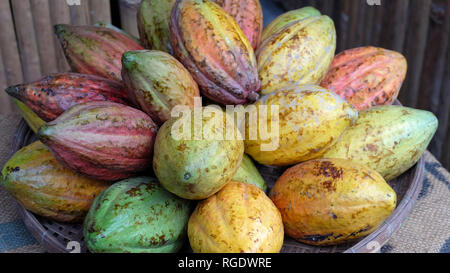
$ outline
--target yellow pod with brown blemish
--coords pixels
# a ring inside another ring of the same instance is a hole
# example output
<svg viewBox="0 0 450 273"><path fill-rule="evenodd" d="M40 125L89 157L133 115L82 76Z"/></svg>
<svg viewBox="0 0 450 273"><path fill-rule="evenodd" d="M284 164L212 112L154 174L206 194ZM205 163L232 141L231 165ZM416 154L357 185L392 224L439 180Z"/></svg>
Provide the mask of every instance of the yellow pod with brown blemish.
<svg viewBox="0 0 450 273"><path fill-rule="evenodd" d="M188 236L192 249L197 253L277 253L281 250L284 239L284 233L282 220L279 212L272 202L265 194L262 190L255 186L238 182L229 182L220 192L206 200L199 203L191 217L188 224Z"/></svg>
<svg viewBox="0 0 450 273"><path fill-rule="evenodd" d="M386 182L380 174L358 163L349 160L339 159L323 159L309 161L295 166L287 170L279 179L269 195L279 210L282 216L286 234L300 242L312 245L333 245L350 241L366 236L376 230L384 220L390 216L396 207L396 193Z"/></svg>
<svg viewBox="0 0 450 273"><path fill-rule="evenodd" d="M14 154L8 162L4 165L0 178L0 185L4 187L16 200L28 210L38 215L60 222L80 222L88 212L96 196L109 187L110 183L96 180L85 177L65 167L58 162L47 147L42 142L38 141L23 148Z"/></svg>
<svg viewBox="0 0 450 273"><path fill-rule="evenodd" d="M351 105L337 95L321 87L310 85L306 86L293 86L265 96L258 100L255 104L259 114L257 120L249 118L246 124L246 132L245 145L246 153L253 157L259 164L277 166L287 166L321 157L338 139L346 129L356 122L359 113ZM266 122L269 133L269 138L261 129L261 124ZM279 116L270 114L277 109L273 107L279 107ZM264 113L262 106L266 106L267 114ZM257 137L254 137L254 130L258 130ZM267 120L263 119L267 115Z"/></svg>
<svg viewBox="0 0 450 273"><path fill-rule="evenodd" d="M434 135L438 126L438 120L431 112L398 106L379 106L359 112L357 124L343 134L339 142L323 155L324 158L344 158L353 160L371 168L378 172L388 181L393 179L402 174L416 164L426 149Z"/></svg>
<svg viewBox="0 0 450 273"><path fill-rule="evenodd" d="M306 18L314 16L321 16L321 12L313 7L309 6L300 9L292 10L281 15L274 20L263 29L262 37L262 41L268 38L280 30L287 25L293 22L305 19Z"/></svg>
<svg viewBox="0 0 450 273"><path fill-rule="evenodd" d="M312 16L304 19L292 22L262 42L256 53L258 67L259 77L261 81L261 94L267 94L276 91L285 86L295 84L319 84L327 73L334 56L336 47L336 32L333 21L327 16Z"/></svg>

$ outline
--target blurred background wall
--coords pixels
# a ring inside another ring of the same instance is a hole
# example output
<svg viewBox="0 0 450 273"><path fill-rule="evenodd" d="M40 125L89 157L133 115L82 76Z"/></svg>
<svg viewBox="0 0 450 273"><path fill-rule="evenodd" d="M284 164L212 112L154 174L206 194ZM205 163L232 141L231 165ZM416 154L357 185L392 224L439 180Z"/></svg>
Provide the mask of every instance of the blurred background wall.
<svg viewBox="0 0 450 273"><path fill-rule="evenodd" d="M399 98L404 105L427 110L434 112L440 121L440 127L430 147L431 152L450 170L450 52L449 48L450 26L450 1L446 0L262 0L266 24L285 11L310 5L316 7L335 21L338 37L337 52L350 48L366 45L374 45L401 52L406 56L409 66L408 75ZM0 0L0 89L26 81L33 81L44 75L54 72L68 71L68 67L53 33L53 24L64 23L78 25L94 24L99 21L112 23L137 36L136 13L140 0ZM14 105L4 92L0 92L0 114L6 114L16 111Z"/></svg>

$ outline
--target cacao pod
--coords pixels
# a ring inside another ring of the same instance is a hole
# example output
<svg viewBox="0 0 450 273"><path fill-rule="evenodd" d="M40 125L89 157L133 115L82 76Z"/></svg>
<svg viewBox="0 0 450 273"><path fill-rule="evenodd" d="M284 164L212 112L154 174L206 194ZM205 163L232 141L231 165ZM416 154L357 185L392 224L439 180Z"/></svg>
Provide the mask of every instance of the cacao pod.
<svg viewBox="0 0 450 273"><path fill-rule="evenodd" d="M195 108L181 116L169 119L160 129L156 138L153 168L156 175L161 184L169 191L184 199L197 200L205 199L216 193L232 179L241 164L244 151L244 145L238 129L232 124L232 128L226 127L227 131L232 130L236 135L228 140L220 140L216 130L226 122L219 115L226 115L220 108L215 110L220 114L207 116L214 107L206 107L202 109ZM198 117L196 113L198 111L202 116ZM201 128L196 124L200 122ZM182 123L182 128L178 127Z"/></svg>
<svg viewBox="0 0 450 273"><path fill-rule="evenodd" d="M224 104L243 104L257 99L260 83L258 77L256 60L253 49L248 40L233 18L229 15L219 6L211 1L199 0L179 0L173 7L170 24L171 41L175 56L180 60L191 73L201 89L203 95L216 102Z"/></svg>
<svg viewBox="0 0 450 273"><path fill-rule="evenodd" d="M431 112L398 106L378 106L373 108L361 111L356 125L344 132L339 142L323 155L324 158L340 158L349 159L362 164L378 172L388 181L393 179L402 174L418 162L424 152L432 139L438 127L438 120Z"/></svg>
<svg viewBox="0 0 450 273"><path fill-rule="evenodd" d="M121 81L121 59L124 52L128 51L145 49L134 41L123 34L108 28L89 26L73 26L60 24L55 26L55 32L58 37L72 71L78 73L95 75L114 80Z"/></svg>
<svg viewBox="0 0 450 273"><path fill-rule="evenodd" d="M241 182L247 184L255 185L256 186L265 192L267 189L267 185L265 181L262 177L258 170L255 166L252 160L246 155L244 155L241 165L232 179L234 181Z"/></svg>
<svg viewBox="0 0 450 273"><path fill-rule="evenodd" d="M322 159L309 161L290 168L281 176L270 193L270 197L281 213L286 234L300 242L312 245L333 245L357 239L370 234L390 216L396 207L396 193L377 172L357 163L348 160L338 159Z"/></svg>
<svg viewBox="0 0 450 273"><path fill-rule="evenodd" d="M157 128L153 121L143 112L127 106L110 102L91 102L74 106L55 120L42 127L38 133L40 140L47 145L59 161L70 168L89 177L107 181L115 181L132 176L147 169L151 166L151 161L155 136Z"/></svg>
<svg viewBox="0 0 450 273"><path fill-rule="evenodd" d="M271 201L262 190L255 186L232 181L227 184L220 192L206 200L199 203L197 207L189 220L188 227L188 236L192 249L197 253L277 253L281 251L284 239L284 233L282 221L280 213Z"/></svg>
<svg viewBox="0 0 450 273"><path fill-rule="evenodd" d="M192 208L191 202L177 197L163 189L155 178L140 177L126 180L116 183L96 198L85 220L83 231L86 244L90 251L96 253L171 253L178 252L184 243L186 236L187 225Z"/></svg>
<svg viewBox="0 0 450 273"><path fill-rule="evenodd" d="M126 88L119 82L91 75L87 75L72 73L63 73L61 74L52 74L32 83L21 84L7 88L6 91L9 95L19 100L25 104L42 119L47 122L55 119L67 110L78 104L95 101L109 101L124 104L129 104Z"/></svg>
<svg viewBox="0 0 450 273"><path fill-rule="evenodd" d="M94 26L106 28L108 28L115 31L120 33L126 36L131 39L137 43L140 43L139 39L136 37L115 26L109 23L105 22L98 22L94 24Z"/></svg>
<svg viewBox="0 0 450 273"><path fill-rule="evenodd" d="M41 126L45 124L45 121L44 121L35 113L27 106L18 100L14 98L13 99L13 100L22 116L34 133L38 133L37 132Z"/></svg>
<svg viewBox="0 0 450 273"><path fill-rule="evenodd" d="M198 86L190 74L183 65L170 55L161 51L133 51L124 53L122 62L123 64L122 77L128 91L129 97L133 100L136 105L140 105L141 109L149 115L159 126L170 118L172 109L178 105L194 107L194 98L200 96Z"/></svg>
<svg viewBox="0 0 450 273"><path fill-rule="evenodd" d="M277 32L290 23L314 16L321 16L321 12L313 7L309 6L300 9L292 10L281 15L274 20L266 26L263 30L262 37L262 42L268 38Z"/></svg>
<svg viewBox="0 0 450 273"><path fill-rule="evenodd" d="M407 72L407 62L403 55L397 52L375 47L362 47L344 51L336 56L332 63L329 71L321 85L344 98L358 110L363 110L378 105L390 105L394 103L398 96L401 87Z"/></svg>
<svg viewBox="0 0 450 273"><path fill-rule="evenodd" d="M170 41L169 26L170 17L172 9L176 0L143 0L138 11L138 27L141 39L141 43L148 49L159 50L172 54L173 52Z"/></svg>
<svg viewBox="0 0 450 273"><path fill-rule="evenodd" d="M263 165L284 166L292 165L322 156L357 119L358 113L351 105L337 95L321 87L309 85L282 89L278 91L265 96L255 103L258 113L258 119L250 119L246 124L246 130L247 136L245 142L246 153L253 157L256 161ZM263 111L274 111L273 107L279 107L279 115L269 115ZM280 134L266 136L266 132L261 131L261 128L271 128L271 134L275 132ZM262 119L266 116L268 120ZM272 126L278 124L277 128ZM262 126L265 122L268 125Z"/></svg>
<svg viewBox="0 0 450 273"><path fill-rule="evenodd" d="M3 187L28 210L41 216L60 222L78 222L82 220L87 213L95 197L110 186L109 183L90 179L68 169L59 164L45 145L38 141L18 151L5 165L3 169L0 181Z"/></svg>
<svg viewBox="0 0 450 273"><path fill-rule="evenodd" d="M223 8L226 12L232 16L240 27L254 49L256 49L260 44L263 26L263 11L259 0L212 0Z"/></svg>
<svg viewBox="0 0 450 273"><path fill-rule="evenodd" d="M333 21L327 16L312 16L301 20L295 21L289 24L264 41L258 49L256 53L258 64L259 77L262 83L261 94L267 94L276 91L286 86L311 84L318 85L326 75L334 56L336 47L336 32Z"/></svg>

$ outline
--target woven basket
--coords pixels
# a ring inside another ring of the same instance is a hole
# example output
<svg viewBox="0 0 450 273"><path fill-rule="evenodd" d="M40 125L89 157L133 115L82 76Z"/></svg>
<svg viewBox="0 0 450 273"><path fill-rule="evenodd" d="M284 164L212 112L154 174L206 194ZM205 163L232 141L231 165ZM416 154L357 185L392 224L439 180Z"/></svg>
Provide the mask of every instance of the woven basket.
<svg viewBox="0 0 450 273"><path fill-rule="evenodd" d="M282 250L283 253L333 253L337 252L354 253L368 253L378 251L389 239L407 217L412 209L422 187L424 171L424 159L422 158L414 167L398 178L389 183L397 193L398 199L398 206L394 212L377 230L368 236L352 243L330 247L314 247L299 243L290 238L286 237L284 246ZM70 242L75 242L80 244L80 252L88 252L83 240L82 229L82 224L65 224L56 222L33 214L19 205L20 211L26 226L31 233L36 239L40 243L50 252L57 253L72 252L72 248ZM17 129L14 138L11 155L23 147L37 140L36 137L23 119ZM270 188L274 185L276 181L286 169L259 165L258 168Z"/></svg>

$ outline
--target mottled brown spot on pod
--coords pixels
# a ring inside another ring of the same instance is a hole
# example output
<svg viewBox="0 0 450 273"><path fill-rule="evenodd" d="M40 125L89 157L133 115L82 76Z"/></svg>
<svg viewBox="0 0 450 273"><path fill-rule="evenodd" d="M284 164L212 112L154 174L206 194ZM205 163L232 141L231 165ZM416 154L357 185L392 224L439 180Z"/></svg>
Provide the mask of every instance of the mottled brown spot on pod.
<svg viewBox="0 0 450 273"><path fill-rule="evenodd" d="M343 169L341 168L336 168L332 162L328 161L322 161L318 167L318 172L314 175L319 176L331 177L334 179L338 179L342 177L343 175Z"/></svg>

